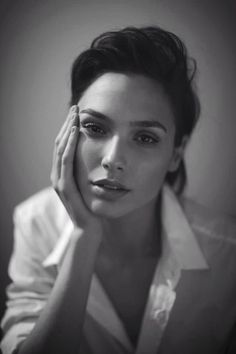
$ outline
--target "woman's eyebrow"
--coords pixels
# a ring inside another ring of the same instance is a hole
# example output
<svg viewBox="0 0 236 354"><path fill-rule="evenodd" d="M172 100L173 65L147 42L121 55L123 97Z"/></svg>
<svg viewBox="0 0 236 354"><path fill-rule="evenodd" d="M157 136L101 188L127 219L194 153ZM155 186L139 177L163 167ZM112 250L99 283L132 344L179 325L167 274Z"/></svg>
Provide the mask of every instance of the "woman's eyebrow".
<svg viewBox="0 0 236 354"><path fill-rule="evenodd" d="M106 120L112 120L109 117L99 112L92 109L85 109L79 112L82 113L86 113L96 118L98 118Z"/></svg>
<svg viewBox="0 0 236 354"><path fill-rule="evenodd" d="M167 132L167 130L165 126L158 121L154 120L146 120L142 121L138 121L130 122L131 127L132 126L145 127L155 127L160 128L166 132Z"/></svg>
<svg viewBox="0 0 236 354"><path fill-rule="evenodd" d="M160 128L166 132L167 134L167 129L163 124L156 120L145 120L143 121L136 121L130 122L131 127L132 126L139 127L155 127ZM81 113L86 113L96 118L102 119L105 120L112 121L109 117L100 112L96 111L92 109L85 109L80 112Z"/></svg>

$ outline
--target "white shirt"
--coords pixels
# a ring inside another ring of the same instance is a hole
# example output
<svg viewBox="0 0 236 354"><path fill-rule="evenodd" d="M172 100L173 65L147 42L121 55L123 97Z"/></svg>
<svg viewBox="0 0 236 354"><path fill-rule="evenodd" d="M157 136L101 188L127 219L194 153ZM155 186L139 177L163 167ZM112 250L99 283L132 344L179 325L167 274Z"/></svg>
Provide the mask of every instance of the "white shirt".
<svg viewBox="0 0 236 354"><path fill-rule="evenodd" d="M109 298L95 274L93 276L87 306L87 312L84 325L84 337L88 347L80 352L86 354L119 354L155 354L158 350L176 299L176 288L181 278L182 270L207 270L209 267L197 240L180 204L169 187L164 186L162 196L161 216L163 233L162 238L162 255L157 265L149 292L138 341L137 347L133 348L122 322ZM2 322L2 327L5 334L1 346L3 354L9 354L14 352L30 333L47 301L64 257L73 227L72 223L62 204L54 191L50 187L30 198L15 209L14 216L15 229L14 234L14 248L9 267L9 274L12 280L7 290L8 299L6 312ZM212 236L208 231L208 236Z"/></svg>

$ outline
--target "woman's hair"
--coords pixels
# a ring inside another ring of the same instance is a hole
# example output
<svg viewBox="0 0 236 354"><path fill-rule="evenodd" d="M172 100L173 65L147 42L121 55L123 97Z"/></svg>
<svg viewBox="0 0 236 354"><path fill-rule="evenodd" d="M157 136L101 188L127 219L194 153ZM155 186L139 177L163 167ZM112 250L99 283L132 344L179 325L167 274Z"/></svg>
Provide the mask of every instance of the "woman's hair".
<svg viewBox="0 0 236 354"><path fill-rule="evenodd" d="M184 136L190 136L193 130L199 116L200 108L199 102L192 86L193 77L196 71L196 62L188 57L186 48L182 41L174 34L157 27L142 27L144 28L129 27L116 31L107 32L100 35L94 39L89 49L81 53L76 59L72 67L71 78L71 88L72 94L70 104L72 105L77 104L80 98L84 92L92 82L104 73L111 72L133 74L140 74L158 81L162 86L170 101L174 113L176 129L175 142L176 146L180 145ZM175 191L178 194L182 193L186 183L186 171L183 159L177 170L171 173L169 171L166 176L166 181Z"/></svg>

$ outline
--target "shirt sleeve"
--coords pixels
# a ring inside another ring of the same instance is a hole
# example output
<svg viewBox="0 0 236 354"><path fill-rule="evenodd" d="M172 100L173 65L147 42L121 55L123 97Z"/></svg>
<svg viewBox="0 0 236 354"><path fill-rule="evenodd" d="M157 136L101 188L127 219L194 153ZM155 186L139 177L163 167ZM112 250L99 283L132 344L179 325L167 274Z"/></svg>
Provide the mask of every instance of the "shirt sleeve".
<svg viewBox="0 0 236 354"><path fill-rule="evenodd" d="M50 238L50 231L43 229L42 219L30 210L25 210L21 207L17 207L14 213L14 246L9 265L9 275L12 281L7 288L7 308L1 324L4 333L1 347L3 354L12 354L16 351L32 330L40 314L46 303L54 283L56 275L56 270L52 268L47 268L42 265L43 261L48 254L51 245Z"/></svg>

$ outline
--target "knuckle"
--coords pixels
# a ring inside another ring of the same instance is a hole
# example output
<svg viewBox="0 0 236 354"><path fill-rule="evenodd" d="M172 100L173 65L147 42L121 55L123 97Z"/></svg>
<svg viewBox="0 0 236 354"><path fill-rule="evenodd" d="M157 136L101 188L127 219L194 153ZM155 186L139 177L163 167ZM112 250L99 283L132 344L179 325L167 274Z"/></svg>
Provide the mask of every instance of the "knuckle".
<svg viewBox="0 0 236 354"><path fill-rule="evenodd" d="M50 176L50 180L53 188L56 189L57 187L57 179L54 173L53 172Z"/></svg>
<svg viewBox="0 0 236 354"><path fill-rule="evenodd" d="M67 163L68 165L69 160L69 156L68 155L64 155L62 159L62 164L64 167Z"/></svg>
<svg viewBox="0 0 236 354"><path fill-rule="evenodd" d="M58 146L59 146L60 140L59 136L58 138L57 136L55 140L55 145Z"/></svg>
<svg viewBox="0 0 236 354"><path fill-rule="evenodd" d="M57 186L57 180L54 172L53 169L50 175L50 180L53 187L53 188Z"/></svg>
<svg viewBox="0 0 236 354"><path fill-rule="evenodd" d="M50 175L50 180L53 185L54 182L54 173L52 171Z"/></svg>
<svg viewBox="0 0 236 354"><path fill-rule="evenodd" d="M72 105L70 111L71 113L76 112L77 108L77 106L76 105Z"/></svg>
<svg viewBox="0 0 236 354"><path fill-rule="evenodd" d="M64 180L60 180L57 184L56 189L57 187L58 192L63 193L64 195L65 188L65 184Z"/></svg>
<svg viewBox="0 0 236 354"><path fill-rule="evenodd" d="M73 113L71 116L71 121L74 121L75 120L77 115L75 114L77 113Z"/></svg>
<svg viewBox="0 0 236 354"><path fill-rule="evenodd" d="M64 150L62 147L59 147L57 151L58 156L61 157L62 157Z"/></svg>

